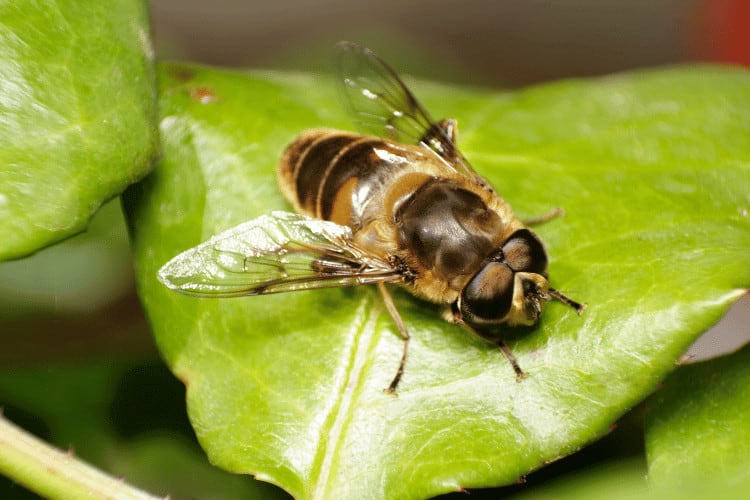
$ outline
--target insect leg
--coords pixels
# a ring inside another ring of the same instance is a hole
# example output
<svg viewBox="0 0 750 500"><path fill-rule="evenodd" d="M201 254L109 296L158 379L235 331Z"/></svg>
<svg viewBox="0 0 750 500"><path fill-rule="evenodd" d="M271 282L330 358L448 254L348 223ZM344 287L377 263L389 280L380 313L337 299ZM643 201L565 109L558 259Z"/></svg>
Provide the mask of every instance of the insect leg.
<svg viewBox="0 0 750 500"><path fill-rule="evenodd" d="M384 392L395 396L397 393L396 389L402 377L407 359L408 355L408 350L410 337L404 323L393 302L391 295L387 290L384 283L379 282L378 287L384 300L385 306L395 323L403 340L403 351L399 366L397 371L389 386Z"/></svg>
<svg viewBox="0 0 750 500"><path fill-rule="evenodd" d="M473 334L486 341L499 347L501 351L512 367L516 375L516 380L520 381L527 376L527 372L523 371L518 363L516 358L505 342L495 335L480 330L475 328L463 321L461 314L457 307L457 303L454 303L451 308L453 321L460 325Z"/></svg>
<svg viewBox="0 0 750 500"><path fill-rule="evenodd" d="M555 207L547 213L541 216L536 217L522 221L526 226L532 226L541 224L547 222L552 219L565 215L564 209L560 207Z"/></svg>

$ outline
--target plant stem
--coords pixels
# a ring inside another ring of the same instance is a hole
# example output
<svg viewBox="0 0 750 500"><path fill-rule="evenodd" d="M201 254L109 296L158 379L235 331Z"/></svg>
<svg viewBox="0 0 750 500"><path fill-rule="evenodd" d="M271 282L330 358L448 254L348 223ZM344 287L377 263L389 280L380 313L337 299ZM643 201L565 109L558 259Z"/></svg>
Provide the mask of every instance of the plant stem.
<svg viewBox="0 0 750 500"><path fill-rule="evenodd" d="M73 499L84 498L151 499L157 498L101 471L75 458L72 453L63 452L18 427L0 414L0 473L25 486L36 493L45 497Z"/></svg>

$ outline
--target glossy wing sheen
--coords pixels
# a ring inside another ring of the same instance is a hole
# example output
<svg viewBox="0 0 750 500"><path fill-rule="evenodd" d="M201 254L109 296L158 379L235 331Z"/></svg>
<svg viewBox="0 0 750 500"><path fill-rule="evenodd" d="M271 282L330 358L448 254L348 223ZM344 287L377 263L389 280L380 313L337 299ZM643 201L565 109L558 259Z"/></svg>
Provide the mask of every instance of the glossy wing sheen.
<svg viewBox="0 0 750 500"><path fill-rule="evenodd" d="M338 67L341 85L350 112L356 125L364 132L406 144L420 144L436 154L456 170L476 180L479 184L486 185L486 181L476 173L454 143L447 130L442 126L434 121L392 68L369 49L350 42L339 42Z"/></svg>
<svg viewBox="0 0 750 500"><path fill-rule="evenodd" d="M205 242L178 255L163 266L158 273L159 280L169 288L187 295L209 297L232 297L275 293L320 288L349 286L372 283L401 281L401 275L387 263L366 255L351 243L351 229L334 223L292 213L276 211L239 225L215 236Z"/></svg>

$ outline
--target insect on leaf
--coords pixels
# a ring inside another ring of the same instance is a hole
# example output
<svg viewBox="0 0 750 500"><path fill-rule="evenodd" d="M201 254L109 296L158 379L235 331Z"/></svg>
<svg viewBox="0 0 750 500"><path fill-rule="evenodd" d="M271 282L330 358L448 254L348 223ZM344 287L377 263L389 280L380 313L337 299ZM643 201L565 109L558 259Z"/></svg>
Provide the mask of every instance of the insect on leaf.
<svg viewBox="0 0 750 500"><path fill-rule="evenodd" d="M582 317L561 303L550 302L535 329L502 331L529 377L519 382L497 349L442 320L438 309L391 286L396 304L411 332L410 358L396 398L383 393L398 364L403 343L372 285L208 301L175 293L157 281L157 270L172 258L229 228L277 210L291 211L276 185L275 168L282 150L300 132L311 127L351 128L331 79L296 74L232 72L166 63L160 67L163 156L155 175L128 192L128 210L133 232L139 291L161 352L172 371L186 383L189 415L201 443L215 465L276 483L298 498L422 498L461 488L514 484L519 477L604 435L619 416L652 392L695 338L717 321L750 283L750 117L750 73L742 69L705 66L632 72L600 79L559 82L512 92L486 92L430 83L416 84L413 89L432 116L457 118L460 129L458 144L477 172L486 177L523 220L562 206L567 214L535 228L549 253L552 285L589 304ZM197 88L216 99L195 99Z"/></svg>

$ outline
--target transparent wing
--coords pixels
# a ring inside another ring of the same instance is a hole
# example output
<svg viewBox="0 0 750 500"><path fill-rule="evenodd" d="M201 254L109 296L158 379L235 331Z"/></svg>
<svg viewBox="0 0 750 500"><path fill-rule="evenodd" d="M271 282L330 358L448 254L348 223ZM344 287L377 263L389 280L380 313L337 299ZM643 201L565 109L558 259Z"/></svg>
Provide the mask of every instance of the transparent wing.
<svg viewBox="0 0 750 500"><path fill-rule="evenodd" d="M436 123L391 67L381 59L371 50L351 42L339 42L337 46L339 51L337 62L341 85L345 99L356 125L364 132L408 144L420 144L436 154L456 170L475 179L481 184L487 183L476 173L454 143L449 128L448 122Z"/></svg>
<svg viewBox="0 0 750 500"><path fill-rule="evenodd" d="M232 297L275 293L320 288L349 286L372 283L402 281L401 275L388 263L366 255L351 243L351 229L334 223L287 212L276 211L236 226L177 256L165 264L158 272L158 279L169 288L188 295L206 297Z"/></svg>

